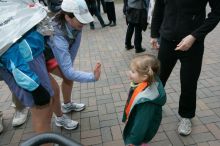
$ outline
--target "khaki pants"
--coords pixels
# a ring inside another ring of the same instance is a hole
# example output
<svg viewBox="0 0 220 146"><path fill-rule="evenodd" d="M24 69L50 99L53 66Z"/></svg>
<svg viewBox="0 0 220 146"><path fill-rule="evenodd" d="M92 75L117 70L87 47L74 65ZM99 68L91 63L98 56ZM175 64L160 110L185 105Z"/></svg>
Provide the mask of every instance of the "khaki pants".
<svg viewBox="0 0 220 146"><path fill-rule="evenodd" d="M16 107L15 106L15 110L20 111L22 111L25 107L18 99L13 93L12 95L12 100Z"/></svg>
<svg viewBox="0 0 220 146"><path fill-rule="evenodd" d="M0 111L0 119L3 115L3 113L4 112Z"/></svg>

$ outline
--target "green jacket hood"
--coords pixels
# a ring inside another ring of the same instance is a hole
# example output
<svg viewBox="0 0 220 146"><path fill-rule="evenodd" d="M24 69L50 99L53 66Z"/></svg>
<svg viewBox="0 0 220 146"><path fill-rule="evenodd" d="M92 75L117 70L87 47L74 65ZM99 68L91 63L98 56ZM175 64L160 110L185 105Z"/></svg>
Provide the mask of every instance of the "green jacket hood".
<svg viewBox="0 0 220 146"><path fill-rule="evenodd" d="M145 102L150 102L160 106L163 106L166 102L166 94L162 84L160 80L159 80L155 82L154 82L143 91L139 93L135 99L131 109L131 111L133 107L137 104L139 104Z"/></svg>

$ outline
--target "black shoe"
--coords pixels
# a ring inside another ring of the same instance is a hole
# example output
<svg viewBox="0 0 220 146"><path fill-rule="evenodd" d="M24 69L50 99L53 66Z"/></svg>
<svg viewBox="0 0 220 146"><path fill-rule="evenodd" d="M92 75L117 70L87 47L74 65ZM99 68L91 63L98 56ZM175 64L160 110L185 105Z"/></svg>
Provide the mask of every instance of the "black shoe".
<svg viewBox="0 0 220 146"><path fill-rule="evenodd" d="M110 22L106 25L110 26L112 23L112 21L108 21Z"/></svg>
<svg viewBox="0 0 220 146"><path fill-rule="evenodd" d="M136 52L137 53L141 53L145 51L147 49L143 48L139 48L141 49L136 49L135 53Z"/></svg>
<svg viewBox="0 0 220 146"><path fill-rule="evenodd" d="M116 25L116 23L114 21L113 24L108 25L111 27L117 26Z"/></svg>
<svg viewBox="0 0 220 146"><path fill-rule="evenodd" d="M93 30L96 28L94 26L90 26L90 29Z"/></svg>
<svg viewBox="0 0 220 146"><path fill-rule="evenodd" d="M102 27L103 28L109 25L107 24L103 24Z"/></svg>
<svg viewBox="0 0 220 146"><path fill-rule="evenodd" d="M126 45L125 48L126 50L130 50L134 48L134 46L132 45Z"/></svg>

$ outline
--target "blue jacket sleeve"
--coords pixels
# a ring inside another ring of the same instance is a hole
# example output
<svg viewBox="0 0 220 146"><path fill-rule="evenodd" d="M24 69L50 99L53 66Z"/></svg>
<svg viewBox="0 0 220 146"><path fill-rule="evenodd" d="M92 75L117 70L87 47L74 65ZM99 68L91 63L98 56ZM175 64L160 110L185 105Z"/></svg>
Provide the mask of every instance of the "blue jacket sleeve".
<svg viewBox="0 0 220 146"><path fill-rule="evenodd" d="M58 63L60 68L61 68L62 72L67 79L79 82L93 82L95 81L95 77L93 73L91 73L80 71L76 71L73 66L73 61L74 61L79 48L80 40L81 35L78 35L75 42L74 43L71 48L71 50L69 50L69 45L67 41L63 36L59 35L53 35L55 36L51 36L49 41L48 43L51 48Z"/></svg>

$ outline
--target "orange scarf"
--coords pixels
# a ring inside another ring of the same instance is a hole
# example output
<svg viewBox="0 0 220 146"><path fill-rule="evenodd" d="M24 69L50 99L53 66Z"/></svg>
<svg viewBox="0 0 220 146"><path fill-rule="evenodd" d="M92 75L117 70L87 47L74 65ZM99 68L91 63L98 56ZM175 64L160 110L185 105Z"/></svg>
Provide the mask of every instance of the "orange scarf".
<svg viewBox="0 0 220 146"><path fill-rule="evenodd" d="M147 82L143 82L141 83L137 86L133 92L133 93L129 102L129 103L126 104L125 112L126 114L126 118L128 119L130 113L131 107L134 101L136 96L145 89L148 85L148 83Z"/></svg>

